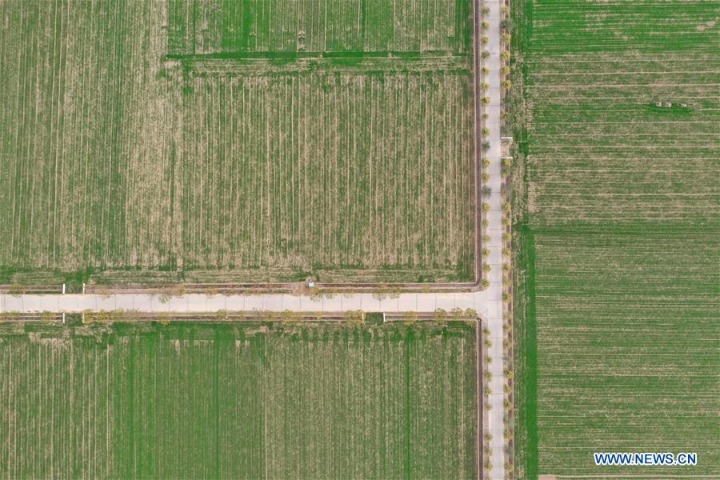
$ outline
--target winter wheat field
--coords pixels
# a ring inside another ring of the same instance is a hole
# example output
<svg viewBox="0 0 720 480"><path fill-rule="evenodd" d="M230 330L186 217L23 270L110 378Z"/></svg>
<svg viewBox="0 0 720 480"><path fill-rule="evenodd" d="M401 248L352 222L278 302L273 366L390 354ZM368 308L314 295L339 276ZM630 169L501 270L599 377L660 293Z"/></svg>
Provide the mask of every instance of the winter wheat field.
<svg viewBox="0 0 720 480"><path fill-rule="evenodd" d="M4 478L287 478L310 479L366 478L477 478L476 460L477 410L476 395L475 324L454 322L442 326L430 321L411 326L401 322L378 325L254 323L177 323L169 322L83 325L0 324L0 390L2 397L0 404L0 475Z"/></svg>
<svg viewBox="0 0 720 480"><path fill-rule="evenodd" d="M518 354L517 478L536 478L542 474L563 478L718 478L720 474L720 163L720 2L680 0L586 1L564 0L521 0L514 5L516 80L524 92L514 105L521 162L517 162L527 195L519 195L520 236L516 311L521 342ZM696 452L699 462L693 467L596 467L593 452Z"/></svg>
<svg viewBox="0 0 720 480"><path fill-rule="evenodd" d="M171 279L189 279L196 282L299 280L313 273L322 281L424 281L473 280L475 272L475 178L472 52L473 22L470 0L310 0L306 1L138 0L3 0L0 5L0 216L0 283L73 275L85 281L102 272L104 282L143 281L143 270L161 271Z"/></svg>

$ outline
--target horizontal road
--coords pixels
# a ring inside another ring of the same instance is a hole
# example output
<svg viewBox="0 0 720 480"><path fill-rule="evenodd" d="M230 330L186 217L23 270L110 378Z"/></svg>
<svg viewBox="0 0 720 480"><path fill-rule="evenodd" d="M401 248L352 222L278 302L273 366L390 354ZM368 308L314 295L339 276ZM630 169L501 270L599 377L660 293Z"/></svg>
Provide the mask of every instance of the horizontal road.
<svg viewBox="0 0 720 480"><path fill-rule="evenodd" d="M389 298L380 299L372 294L339 294L329 297L312 298L307 296L284 294L214 295L190 294L167 298L158 295L138 294L113 294L109 295L89 294L30 294L20 295L0 294L0 312L53 312L80 313L87 310L133 310L143 312L213 312L221 310L238 311L269 311L280 312L286 310L305 312L336 312L350 310L362 310L366 312L399 312L414 311L429 312L439 309L450 310L454 308L473 309L489 322L502 315L501 292L491 288L475 293L405 293ZM497 265L498 274L501 267Z"/></svg>

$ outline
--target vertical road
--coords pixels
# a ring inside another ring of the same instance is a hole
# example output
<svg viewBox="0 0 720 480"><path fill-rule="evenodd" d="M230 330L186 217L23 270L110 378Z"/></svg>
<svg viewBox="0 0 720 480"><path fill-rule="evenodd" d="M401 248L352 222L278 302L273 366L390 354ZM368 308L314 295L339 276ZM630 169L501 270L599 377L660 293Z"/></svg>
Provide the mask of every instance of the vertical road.
<svg viewBox="0 0 720 480"><path fill-rule="evenodd" d="M490 54L483 62L487 72L484 78L477 77L475 81L488 83L489 89L483 94L489 98L489 103L483 107L487 117L482 126L488 130L489 134L482 138L482 143L489 142L490 148L482 154L489 160L489 167L485 170L489 175L488 185L492 191L490 197L478 200L489 203L490 208L486 216L489 223L486 233L490 238L489 244L482 246L490 251L489 257L483 260L491 266L490 272L484 277L489 281L489 288L479 294L482 298L483 308L476 309L484 318L490 331L491 346L488 353L492 361L488 367L491 375L489 401L490 409L488 413L486 430L493 436L490 442L490 459L492 467L488 475L489 480L503 480L505 475L504 406L504 368L503 353L504 326L502 296L503 289L502 258L503 233L502 216L501 127L502 76L501 47L501 0L475 0L475 10L482 12L484 7L488 11L483 15L476 15L476 51L482 51L481 36L488 36L488 43L484 48ZM483 33L481 26L481 22L486 22L490 27ZM478 85L477 91L483 91Z"/></svg>

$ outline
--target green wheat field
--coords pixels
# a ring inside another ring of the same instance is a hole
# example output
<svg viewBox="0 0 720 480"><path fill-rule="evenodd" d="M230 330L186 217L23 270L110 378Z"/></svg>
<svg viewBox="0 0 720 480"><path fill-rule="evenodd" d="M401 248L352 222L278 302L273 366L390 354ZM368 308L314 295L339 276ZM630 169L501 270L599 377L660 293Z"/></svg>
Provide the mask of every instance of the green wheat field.
<svg viewBox="0 0 720 480"><path fill-rule="evenodd" d="M10 478L299 478L312 479L365 478L476 478L477 400L476 396L475 325L468 323L362 326L327 323L289 326L278 323L206 324L178 323L166 324L137 323L69 326L0 324L0 432L0 476Z"/></svg>
<svg viewBox="0 0 720 480"><path fill-rule="evenodd" d="M516 445L517 479L551 475L561 478L660 478L716 477L720 475L720 140L720 4L716 1L680 0L587 1L571 0L531 0L514 2L516 81L525 93L514 101L521 160L518 166L527 192L521 200L517 309L519 383ZM693 467L595 467L592 452L698 452L698 465Z"/></svg>

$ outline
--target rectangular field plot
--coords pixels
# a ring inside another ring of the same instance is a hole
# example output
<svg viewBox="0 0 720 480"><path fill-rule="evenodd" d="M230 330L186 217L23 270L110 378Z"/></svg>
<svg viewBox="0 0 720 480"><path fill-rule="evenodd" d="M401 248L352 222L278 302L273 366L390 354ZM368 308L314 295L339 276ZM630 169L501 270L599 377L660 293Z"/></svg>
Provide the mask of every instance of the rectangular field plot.
<svg viewBox="0 0 720 480"><path fill-rule="evenodd" d="M516 450L518 478L536 478L540 475L574 478L709 477L720 475L718 440L720 408L720 116L720 4L710 1L688 0L585 1L577 0L517 0L514 5L516 80L521 82L524 96L515 109L527 190L527 216L516 243L520 246L516 303L518 399ZM698 452L698 466L681 468L595 467L593 452Z"/></svg>
<svg viewBox="0 0 720 480"><path fill-rule="evenodd" d="M720 80L720 32L718 3L692 0L613 2L608 3L562 0L532 2L533 27L528 42L526 63L528 102L532 105L529 129L530 146L530 205L533 225L541 227L581 222L600 224L632 224L639 221L677 222L717 226L720 221Z"/></svg>
<svg viewBox="0 0 720 480"><path fill-rule="evenodd" d="M191 91L185 98L183 161L183 217L184 265L187 270L210 265L226 268L269 265L317 272L339 266L361 271L392 265L434 274L435 279L473 278L473 218L474 178L466 175L473 170L472 111L466 107L472 103L471 75L430 72L399 74L364 74L333 72L320 72L295 76L193 77L187 83Z"/></svg>
<svg viewBox="0 0 720 480"><path fill-rule="evenodd" d="M671 479L685 474L715 476L720 470L720 451L717 447L720 425L720 271L718 267L720 248L710 235L679 232L639 235L597 232L593 234L541 234L536 237L537 376L537 424L539 443L539 473L568 476L643 475L661 474ZM595 467L592 452L697 452L699 465L692 467Z"/></svg>
<svg viewBox="0 0 720 480"><path fill-rule="evenodd" d="M166 48L162 39L162 11L143 1L58 2L12 0L0 2L0 215L0 269L40 269L72 271L93 267L113 267L169 264L174 256L172 245L172 213L170 200L173 186L169 161L173 131L171 103L176 87L157 78L161 58Z"/></svg>
<svg viewBox="0 0 720 480"><path fill-rule="evenodd" d="M473 325L352 327L337 325L290 327L251 325L175 324L160 326L134 325L67 327L2 325L0 332L0 432L0 475L10 478L424 478L476 478L476 419L475 334Z"/></svg>
<svg viewBox="0 0 720 480"><path fill-rule="evenodd" d="M168 278L238 282L297 281L316 274L321 281L350 282L472 281L476 274L473 60L466 44L472 32L470 0L457 1L445 8L434 0L392 2L399 20L377 28L399 30L387 38L371 29L373 15L387 16L367 2L311 1L294 2L146 1L49 2L38 0L6 0L0 4L0 211L0 279L17 280L17 273L45 272L46 276L102 277L102 281L143 281L148 270L168 272ZM307 29L307 40L325 53L281 57L289 24L304 19L321 22L295 28ZM175 26L191 18L194 23L192 40L207 35L191 56L170 56L177 33ZM248 34L260 40L249 55L234 55ZM367 8L363 29L355 24L354 10ZM344 52L346 41L351 49L368 49L368 57ZM204 55L219 48L229 55ZM334 38L342 32L355 40Z"/></svg>
<svg viewBox="0 0 720 480"><path fill-rule="evenodd" d="M296 0L289 1L239 0L168 0L169 16L169 52L176 55L199 54L217 54L232 55L265 52L301 53L306 52L388 52L427 51L472 52L472 2L465 0Z"/></svg>

